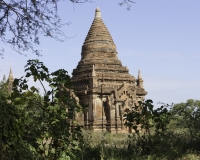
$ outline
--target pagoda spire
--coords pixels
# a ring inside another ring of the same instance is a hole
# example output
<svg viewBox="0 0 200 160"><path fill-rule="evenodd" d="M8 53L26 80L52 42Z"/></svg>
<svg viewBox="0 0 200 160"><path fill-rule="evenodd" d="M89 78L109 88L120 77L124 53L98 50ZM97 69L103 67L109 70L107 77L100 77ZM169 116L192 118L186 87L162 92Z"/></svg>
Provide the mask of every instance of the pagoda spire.
<svg viewBox="0 0 200 160"><path fill-rule="evenodd" d="M12 88L14 80L14 78L12 72L12 68L10 66L10 70L8 80L8 93L11 93L12 92Z"/></svg>
<svg viewBox="0 0 200 160"><path fill-rule="evenodd" d="M145 88L143 86L143 81L142 76L140 70L138 70L138 77L137 82L137 86L141 88Z"/></svg>
<svg viewBox="0 0 200 160"><path fill-rule="evenodd" d="M9 81L13 81L14 80L12 72L12 68L10 66L10 70L8 79Z"/></svg>
<svg viewBox="0 0 200 160"><path fill-rule="evenodd" d="M94 19L90 28L87 35L82 47L81 59L80 63L92 65L90 64L98 64L107 61L111 61L115 63L115 65L121 65L121 61L118 59L117 54L116 45L115 45L111 35L103 21L103 18L102 20L100 9L97 7L95 11Z"/></svg>

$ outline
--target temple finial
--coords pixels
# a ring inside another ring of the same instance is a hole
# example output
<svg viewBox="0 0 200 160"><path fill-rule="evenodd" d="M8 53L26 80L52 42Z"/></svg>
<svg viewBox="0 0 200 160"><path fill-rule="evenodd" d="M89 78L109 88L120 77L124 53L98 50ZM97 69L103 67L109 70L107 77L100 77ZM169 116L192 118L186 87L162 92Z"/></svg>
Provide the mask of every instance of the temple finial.
<svg viewBox="0 0 200 160"><path fill-rule="evenodd" d="M142 76L140 70L138 70L138 79L142 79Z"/></svg>
<svg viewBox="0 0 200 160"><path fill-rule="evenodd" d="M101 13L99 7L97 7L95 11L95 18L101 18Z"/></svg>
<svg viewBox="0 0 200 160"><path fill-rule="evenodd" d="M10 66L10 71L8 79L11 80L15 79L13 77L12 71L12 68Z"/></svg>
<svg viewBox="0 0 200 160"><path fill-rule="evenodd" d="M137 86L141 88L145 88L143 87L143 83L142 76L140 70L138 70L138 77L137 82Z"/></svg>
<svg viewBox="0 0 200 160"><path fill-rule="evenodd" d="M94 66L93 64L92 76L93 77L97 76L96 75L94 67Z"/></svg>

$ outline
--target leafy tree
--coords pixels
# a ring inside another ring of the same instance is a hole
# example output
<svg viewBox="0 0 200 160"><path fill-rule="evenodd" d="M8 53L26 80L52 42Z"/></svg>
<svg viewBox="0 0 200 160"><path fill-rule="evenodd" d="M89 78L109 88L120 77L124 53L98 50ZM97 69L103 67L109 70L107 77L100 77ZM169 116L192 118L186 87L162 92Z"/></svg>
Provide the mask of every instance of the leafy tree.
<svg viewBox="0 0 200 160"><path fill-rule="evenodd" d="M25 68L26 76L19 79L15 79L13 85L13 91L11 96L3 97L4 100L1 107L1 117L2 123L1 131L4 142L1 147L1 159L12 159L17 156L20 159L67 159L68 156L75 157L74 153L79 149L78 146L76 132L71 132L71 125L75 112L77 112L81 109L75 97L73 97L73 90L70 82L70 78L65 70L61 69L49 74L48 69L43 64L37 60L29 60ZM33 86L29 87L27 83L29 77L33 77L34 81L39 81L44 89L45 95L41 96L38 89ZM47 90L44 85L44 80L49 84L50 90Z"/></svg>
<svg viewBox="0 0 200 160"><path fill-rule="evenodd" d="M173 108L172 108L170 112L172 113L173 117L177 123L177 127L182 128L186 128L190 130L191 135L197 136L197 132L198 134L200 136L200 100L198 100L188 99L185 104L184 102L176 104L175 104Z"/></svg>
<svg viewBox="0 0 200 160"><path fill-rule="evenodd" d="M197 153L200 149L199 145L200 141L200 100L194 100L190 99L185 103L181 103L173 105L164 104L160 107L156 109L153 109L152 100L147 100L144 102L140 102L139 105L134 107L130 112L128 109L125 115L125 125L134 129L135 133L130 137L130 141L128 147L129 151L134 153L139 156L144 156L151 155L156 158L157 157L161 158L166 157L163 155L167 155L168 159L176 159L181 157L187 152L193 151ZM171 120L175 121L176 128L182 129L187 127L187 130L182 130L181 132L177 132L171 129L169 130ZM170 107L170 109L167 108Z"/></svg>
<svg viewBox="0 0 200 160"><path fill-rule="evenodd" d="M167 124L169 123L170 119L170 114L168 111L167 107L169 107L169 105L167 104L165 104L160 107L156 109L152 108L154 107L152 103L154 102L151 100L146 100L145 102L141 102L140 100L139 104L134 107L131 111L127 110L125 111L128 112L124 115L125 117L125 125L133 128L136 133L139 133L139 131L143 131L149 133L150 135L150 130L153 126L155 129L155 133L161 133L167 130Z"/></svg>
<svg viewBox="0 0 200 160"><path fill-rule="evenodd" d="M133 139L134 143L131 141L129 145L129 149L133 149L131 148L136 144L135 152L138 154L149 154L151 151L152 146L156 146L160 143L162 138L164 137L167 130L167 125L169 124L171 115L168 110L169 109L166 108L170 106L168 104L164 104L160 107L156 109L154 109L153 102L152 100L147 100L143 102L139 102L139 104L134 107L130 112L130 110L126 110L126 114L124 115L125 125L128 127L132 128L135 132L136 135L133 135L133 137L129 137ZM135 136L137 137L135 140Z"/></svg>
<svg viewBox="0 0 200 160"><path fill-rule="evenodd" d="M57 40L62 41L66 38L64 33L62 32L61 27L65 24L62 24L61 20L57 12L58 10L58 4L61 0L0 0L0 35L1 41L5 43L10 45L14 50L21 54L25 51L30 50L37 55L40 55L40 51L35 49L33 45L39 45L40 41L39 40L39 35L41 34L48 37L54 38ZM92 2L92 0L69 0L70 2L75 3L79 3ZM130 7L130 3L134 3L130 0L124 0L118 4L122 5L126 4L129 9ZM3 47L0 51L0 56L3 56ZM9 37L8 35L9 32Z"/></svg>
<svg viewBox="0 0 200 160"><path fill-rule="evenodd" d="M7 90L6 77L4 74L2 81L1 79L0 84L0 89L1 93L8 91Z"/></svg>
<svg viewBox="0 0 200 160"><path fill-rule="evenodd" d="M1 81L0 86L0 159L5 160L9 159L13 159L13 157L17 157L20 159L27 159L36 158L31 150L31 146L23 139L25 132L25 124L27 119L26 119L24 110L21 109L16 106L12 105L9 100L9 94L7 91L7 84L5 78Z"/></svg>

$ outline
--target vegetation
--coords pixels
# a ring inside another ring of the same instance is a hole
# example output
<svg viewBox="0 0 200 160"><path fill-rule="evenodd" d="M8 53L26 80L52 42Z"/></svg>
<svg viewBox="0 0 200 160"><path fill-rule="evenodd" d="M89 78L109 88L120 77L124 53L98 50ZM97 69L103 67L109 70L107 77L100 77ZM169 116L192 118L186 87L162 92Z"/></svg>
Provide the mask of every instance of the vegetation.
<svg viewBox="0 0 200 160"><path fill-rule="evenodd" d="M95 133L91 131L83 131L82 133L84 138L83 141L80 155L76 158L79 160L91 159L92 160L148 160L187 160L196 160L200 159L199 150L195 150L191 143L187 133L177 134L172 132L168 132L164 135L163 140L162 138L158 144L154 142L155 146L153 144L148 152L142 152L141 149L142 143L138 138L136 134L122 134L100 133ZM151 139L156 139L156 137L152 135ZM147 141L144 145L150 145Z"/></svg>
<svg viewBox="0 0 200 160"><path fill-rule="evenodd" d="M1 87L1 94L0 92L1 104L1 131L2 143L0 143L1 159L15 159L16 157L21 160L26 159L65 159L69 156L73 157L73 153L70 149L76 147L76 142L71 140L72 136L76 139L76 127L74 132L71 132L70 125L75 112L79 111L80 107L75 98L70 95L71 89L70 78L65 70L61 69L49 74L47 67L37 60L29 60L25 68L26 76L19 79L15 79L13 83L13 92L10 96L6 91L6 88ZM32 76L34 80L40 82L44 90L45 95L41 96L38 89L33 86L29 88L27 84L27 78ZM45 81L49 84L50 90L47 90L44 86L43 81ZM1 86L4 86L3 81Z"/></svg>
<svg viewBox="0 0 200 160"><path fill-rule="evenodd" d="M182 103L174 105L163 104L162 106L156 109L153 109L152 101L148 100L144 102L141 102L139 106L134 110L127 114L125 119L127 120L126 125L128 126L132 126L135 132L130 138L130 142L128 147L131 152L138 157L142 157L148 159L184 159L193 155L194 159L199 159L199 153L200 149L199 146L200 142L199 135L199 121L198 123L199 115L199 101L195 101L190 99L185 107ZM140 130L138 130L138 125L140 126ZM197 124L192 126L192 123ZM185 126L184 123L189 125ZM188 107L189 111L186 109Z"/></svg>
<svg viewBox="0 0 200 160"><path fill-rule="evenodd" d="M54 72L50 73L43 63L36 60L29 60L25 68L26 76L15 80L13 84L13 91L10 95L7 91L7 83L5 78L1 81L0 86L0 159L5 160L9 159L30 160L28 159L41 160L64 160L68 159L81 160L89 159L98 160L118 160L125 159L129 160L150 159L167 159L171 160L176 159L200 159L200 101L189 99L186 103L182 103L173 105L161 104L163 105L155 110L151 100L147 100L138 104L131 110L127 110L124 119L125 125L132 128L134 132L129 134L94 133L91 131L86 131L74 123L73 119L75 113L81 111L81 107L74 95L72 86L70 82L70 78L65 70L61 69ZM27 83L31 76L35 81L39 81L44 91L44 95L41 95L38 89L35 86L29 87ZM49 89L45 88L44 81L49 85Z"/></svg>

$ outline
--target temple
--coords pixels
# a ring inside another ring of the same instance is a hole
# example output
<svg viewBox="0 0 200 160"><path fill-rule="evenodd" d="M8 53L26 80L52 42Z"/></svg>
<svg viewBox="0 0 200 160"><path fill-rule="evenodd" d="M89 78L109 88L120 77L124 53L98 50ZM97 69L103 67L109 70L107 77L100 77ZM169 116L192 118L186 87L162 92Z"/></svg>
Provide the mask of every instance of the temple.
<svg viewBox="0 0 200 160"><path fill-rule="evenodd" d="M129 74L129 71L126 66L122 66L122 62L118 59L117 54L116 46L111 36L102 19L100 10L98 7L95 12L95 17L82 47L81 59L76 67L73 71L71 80L74 86L77 95L79 99L80 103L87 105L89 107L82 113L77 113L76 118L77 122L82 124L86 129L90 129L96 131L106 131L114 133L119 133L130 132L130 129L124 128L123 116L126 109L132 109L138 101L144 100L147 93L144 88L143 84L143 80L140 71L138 73L138 77L137 79L133 76Z"/></svg>

